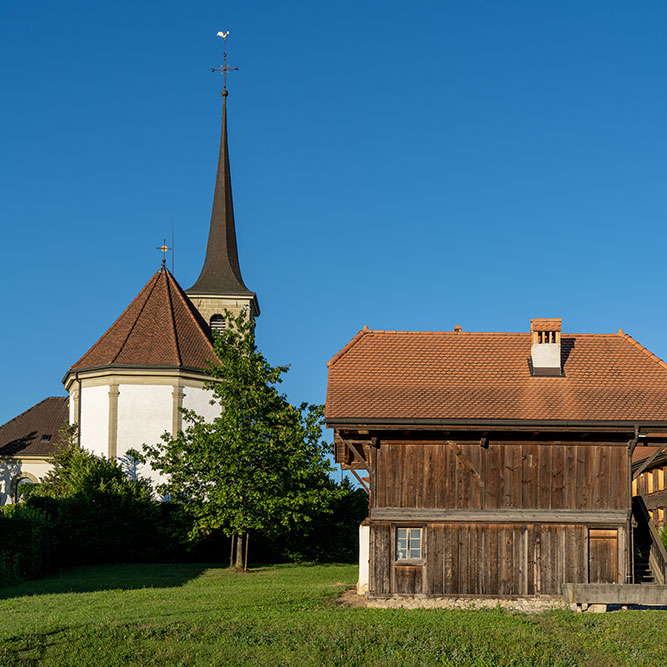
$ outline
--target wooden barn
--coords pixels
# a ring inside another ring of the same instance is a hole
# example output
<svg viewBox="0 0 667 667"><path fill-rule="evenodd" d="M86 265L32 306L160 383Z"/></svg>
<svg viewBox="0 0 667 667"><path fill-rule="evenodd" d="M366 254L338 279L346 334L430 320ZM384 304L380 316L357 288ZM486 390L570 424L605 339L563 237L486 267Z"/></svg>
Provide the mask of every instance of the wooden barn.
<svg viewBox="0 0 667 667"><path fill-rule="evenodd" d="M654 529L647 525L648 514L633 506L632 456L638 446L660 452L667 441L667 365L626 334L562 334L560 319L533 319L529 333L465 332L458 326L451 332L360 331L328 364L326 422L334 431L336 461L353 472L369 491L369 514L361 528L359 589L372 597L411 595L440 596L452 595L497 596L560 594L563 583L631 583L634 579L634 543ZM664 583L665 565L658 554L656 577ZM664 489L664 473L656 472L652 489Z"/></svg>

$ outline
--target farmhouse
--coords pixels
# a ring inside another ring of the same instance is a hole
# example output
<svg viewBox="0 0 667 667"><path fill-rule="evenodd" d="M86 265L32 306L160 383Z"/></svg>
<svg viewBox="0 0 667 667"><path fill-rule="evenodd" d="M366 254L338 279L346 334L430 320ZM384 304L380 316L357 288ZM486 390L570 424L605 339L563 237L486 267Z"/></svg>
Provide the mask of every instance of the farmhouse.
<svg viewBox="0 0 667 667"><path fill-rule="evenodd" d="M90 451L112 458L123 458L129 449L140 449L142 444L158 442L164 432L176 433L181 427L181 408L191 409L212 420L220 408L209 405L212 393L203 387L210 378L206 371L208 363L216 360L212 342L212 330L224 327L224 310L236 315L243 311L254 320L260 313L257 297L244 283L239 264L232 198L227 129L227 90L223 88L222 121L219 156L205 261L199 277L192 287L184 291L164 263L111 327L77 362L70 366L63 380L68 396L48 398L0 427L0 505L15 502L19 485L38 481L50 469L59 429L67 423L78 424L79 444ZM143 468L135 471L157 482L153 470Z"/></svg>
<svg viewBox="0 0 667 667"><path fill-rule="evenodd" d="M326 422L334 430L335 460L358 477L369 491L369 514L361 528L359 591L375 597L406 595L514 595L561 594L562 583L665 581L665 554L643 503L644 481L637 481L633 503L632 460L652 446L655 464L667 440L667 365L622 331L612 334L563 334L560 319L532 319L529 333L468 333L459 326L449 332L361 331L328 362ZM650 507L655 520L664 520L664 467L653 475L653 497L663 505ZM652 557L640 566L634 554L638 543L650 551Z"/></svg>

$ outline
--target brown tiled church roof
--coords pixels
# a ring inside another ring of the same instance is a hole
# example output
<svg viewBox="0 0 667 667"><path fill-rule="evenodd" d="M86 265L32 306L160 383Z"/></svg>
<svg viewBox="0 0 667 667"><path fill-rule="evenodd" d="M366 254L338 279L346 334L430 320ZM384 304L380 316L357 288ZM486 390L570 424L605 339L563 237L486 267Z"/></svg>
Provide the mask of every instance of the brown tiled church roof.
<svg viewBox="0 0 667 667"><path fill-rule="evenodd" d="M364 329L330 361L325 417L330 423L339 420L367 423L377 420L452 420L667 421L667 365L622 331L616 334L561 334L562 377L533 377L530 370L531 339L529 333L411 332L375 331Z"/></svg>
<svg viewBox="0 0 667 667"><path fill-rule="evenodd" d="M59 431L66 425L68 414L68 397L49 397L24 412L11 420L0 426L0 456L51 456L54 452Z"/></svg>
<svg viewBox="0 0 667 667"><path fill-rule="evenodd" d="M71 367L71 371L107 366L138 367L175 367L197 369L206 368L207 362L216 360L209 327L168 270L162 266L113 325L82 358Z"/></svg>

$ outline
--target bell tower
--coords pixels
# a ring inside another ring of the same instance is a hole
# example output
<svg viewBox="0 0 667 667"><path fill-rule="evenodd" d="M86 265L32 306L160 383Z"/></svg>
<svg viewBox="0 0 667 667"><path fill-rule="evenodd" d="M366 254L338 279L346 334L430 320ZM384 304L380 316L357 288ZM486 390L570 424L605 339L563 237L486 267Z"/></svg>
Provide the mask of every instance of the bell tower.
<svg viewBox="0 0 667 667"><path fill-rule="evenodd" d="M222 105L222 123L219 156L210 226L205 260L200 274L194 285L186 290L187 295L205 320L213 329L224 327L223 313L226 309L236 316L244 310L253 321L260 313L259 304L255 293L249 290L244 283L239 264L232 197L227 130L227 106L226 72L237 68L227 67L226 48L223 52L223 66L211 71L221 71L223 75ZM225 41L228 33L218 33Z"/></svg>

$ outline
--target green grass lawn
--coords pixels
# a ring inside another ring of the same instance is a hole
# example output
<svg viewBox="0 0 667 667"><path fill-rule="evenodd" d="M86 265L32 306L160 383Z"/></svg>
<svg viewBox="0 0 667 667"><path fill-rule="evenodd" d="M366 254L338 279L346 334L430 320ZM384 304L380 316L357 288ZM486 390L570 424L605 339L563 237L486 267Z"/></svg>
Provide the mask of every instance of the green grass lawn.
<svg viewBox="0 0 667 667"><path fill-rule="evenodd" d="M77 568L46 579L0 590L0 665L164 665L256 664L399 665L443 664L500 665L667 665L667 611L631 611L596 615L556 612L527 616L499 611L419 610L387 610L337 607L334 596L354 581L357 569L348 565L280 566L259 568L241 575L222 568L188 564L154 564Z"/></svg>

